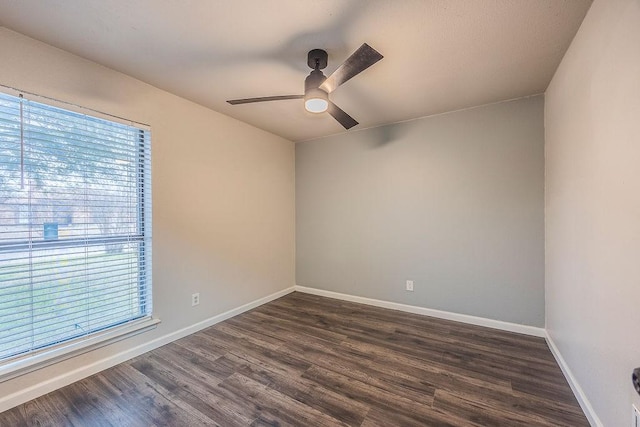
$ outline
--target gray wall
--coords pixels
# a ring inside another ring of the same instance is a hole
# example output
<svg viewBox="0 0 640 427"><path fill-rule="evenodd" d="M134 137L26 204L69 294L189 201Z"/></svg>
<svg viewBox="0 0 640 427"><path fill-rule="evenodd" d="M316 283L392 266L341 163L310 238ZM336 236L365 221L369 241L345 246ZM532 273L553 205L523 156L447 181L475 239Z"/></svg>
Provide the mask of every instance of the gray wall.
<svg viewBox="0 0 640 427"><path fill-rule="evenodd" d="M296 281L298 285L534 326L544 326L544 155L543 96L537 96L437 116L300 143L296 147ZM415 292L404 291L406 279L414 280Z"/></svg>
<svg viewBox="0 0 640 427"><path fill-rule="evenodd" d="M631 403L640 406L640 397L635 393L630 380L632 370L640 365L640 341L638 331L640 324L640 0L610 0L594 2L547 90L545 109L546 137L546 283L548 332L604 426L630 426Z"/></svg>

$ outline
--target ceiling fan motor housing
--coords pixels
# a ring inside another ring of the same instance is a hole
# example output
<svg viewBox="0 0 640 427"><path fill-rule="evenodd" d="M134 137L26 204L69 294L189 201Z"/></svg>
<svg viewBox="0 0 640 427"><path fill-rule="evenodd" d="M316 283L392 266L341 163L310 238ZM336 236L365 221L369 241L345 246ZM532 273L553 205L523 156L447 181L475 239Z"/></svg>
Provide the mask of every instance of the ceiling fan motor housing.
<svg viewBox="0 0 640 427"><path fill-rule="evenodd" d="M314 69L310 74L305 80L305 94L307 94L310 90L314 89L318 89L321 84L326 80L326 76L318 69Z"/></svg>
<svg viewBox="0 0 640 427"><path fill-rule="evenodd" d="M314 69L305 80L305 90L304 95L305 103L305 107L308 111L315 112L322 112L326 110L328 103L328 93L318 87L327 79L319 69ZM310 109L308 104L306 104L312 100L323 100L324 102L320 101L321 107L316 111Z"/></svg>

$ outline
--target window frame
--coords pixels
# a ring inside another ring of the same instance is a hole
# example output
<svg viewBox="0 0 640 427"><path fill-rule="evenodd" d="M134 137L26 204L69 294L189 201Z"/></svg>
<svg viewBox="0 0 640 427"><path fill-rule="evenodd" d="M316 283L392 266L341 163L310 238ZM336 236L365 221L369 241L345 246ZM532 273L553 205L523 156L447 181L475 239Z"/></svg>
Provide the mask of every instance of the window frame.
<svg viewBox="0 0 640 427"><path fill-rule="evenodd" d="M61 342L33 348L25 352L0 359L0 383L64 360L113 343L155 328L160 322L148 308L153 305L152 294L151 230L152 230L150 177L146 176L151 170L150 126L65 102L0 85L0 93L71 112L76 113L111 122L132 126L138 129L136 165L136 188L138 204L136 233L129 232L107 237L96 236L50 240L45 239L33 240L0 242L0 253L57 248L91 247L101 245L124 243L138 243L138 258L143 266L138 274L139 306L141 315L116 324L97 329L82 335L65 339ZM21 158L25 155L22 149Z"/></svg>

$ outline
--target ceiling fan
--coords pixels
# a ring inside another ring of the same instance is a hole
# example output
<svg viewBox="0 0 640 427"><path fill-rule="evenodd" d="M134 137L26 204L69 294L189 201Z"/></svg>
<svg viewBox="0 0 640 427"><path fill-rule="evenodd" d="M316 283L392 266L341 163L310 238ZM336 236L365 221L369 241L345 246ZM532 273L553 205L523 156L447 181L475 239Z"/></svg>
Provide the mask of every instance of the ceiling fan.
<svg viewBox="0 0 640 427"><path fill-rule="evenodd" d="M305 90L303 95L284 95L230 100L226 102L234 105L259 102L298 99L305 99L305 110L314 113L322 113L326 111L347 130L359 123L328 99L330 95L336 88L382 59L382 55L365 42L328 77L325 77L321 70L327 67L328 55L326 51L321 49L314 49L308 52L308 66L313 69L305 81Z"/></svg>

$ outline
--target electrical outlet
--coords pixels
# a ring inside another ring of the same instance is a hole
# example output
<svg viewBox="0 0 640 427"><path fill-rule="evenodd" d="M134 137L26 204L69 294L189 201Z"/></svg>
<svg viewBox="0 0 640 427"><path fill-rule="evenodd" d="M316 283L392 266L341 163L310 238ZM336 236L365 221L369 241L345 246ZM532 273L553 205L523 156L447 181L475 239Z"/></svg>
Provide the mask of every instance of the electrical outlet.
<svg viewBox="0 0 640 427"><path fill-rule="evenodd" d="M632 404L632 427L640 427L640 412L636 405Z"/></svg>
<svg viewBox="0 0 640 427"><path fill-rule="evenodd" d="M200 294L198 293L193 293L192 296L192 306L200 305L199 304L200 298Z"/></svg>
<svg viewBox="0 0 640 427"><path fill-rule="evenodd" d="M413 291L414 289L414 282L411 280L407 280L406 283L406 290L409 291Z"/></svg>

